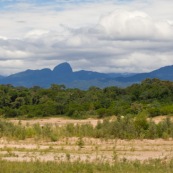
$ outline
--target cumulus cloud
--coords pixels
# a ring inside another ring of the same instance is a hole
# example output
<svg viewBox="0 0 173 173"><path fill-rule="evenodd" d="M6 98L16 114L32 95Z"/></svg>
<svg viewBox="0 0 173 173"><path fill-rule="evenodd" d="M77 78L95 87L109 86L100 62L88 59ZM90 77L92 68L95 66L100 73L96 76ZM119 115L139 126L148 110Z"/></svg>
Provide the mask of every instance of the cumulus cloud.
<svg viewBox="0 0 173 173"><path fill-rule="evenodd" d="M173 26L168 22L167 21L163 22L159 21L155 21L152 17L143 12L137 11L133 11L117 10L102 18L100 22L100 24L103 29L106 33L108 37L113 39L132 40L168 40L173 39Z"/></svg>

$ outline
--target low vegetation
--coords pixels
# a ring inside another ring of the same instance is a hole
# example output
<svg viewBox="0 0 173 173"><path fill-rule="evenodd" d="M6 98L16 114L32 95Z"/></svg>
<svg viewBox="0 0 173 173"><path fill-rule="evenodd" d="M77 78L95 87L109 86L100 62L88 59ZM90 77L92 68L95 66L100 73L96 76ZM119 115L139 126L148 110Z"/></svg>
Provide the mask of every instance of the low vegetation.
<svg viewBox="0 0 173 173"><path fill-rule="evenodd" d="M86 163L78 162L73 163L67 162L58 163L60 164L53 162L38 162L40 161L34 162L12 162L4 161L0 160L0 167L2 172L5 173L16 173L20 172L25 173L25 172L30 173L36 172L47 173L76 173L78 172L83 173L116 173L114 172L122 173L126 172L131 173L149 173L147 172L153 173L157 172L158 173L172 173L173 166L173 162L171 161L168 163L163 163L159 160L154 160L147 163L141 164L141 163L137 161L133 162L121 162L111 165L107 163L103 164Z"/></svg>
<svg viewBox="0 0 173 173"><path fill-rule="evenodd" d="M71 124L67 124L63 126L59 126L47 124L43 126L39 124L29 125L29 124L25 126L21 125L20 120L16 125L8 121L0 120L0 137L6 137L12 139L18 139L23 140L27 138L43 139L47 140L56 141L60 138L71 137L80 137L105 138L136 139L151 139L162 138L164 139L173 138L173 122L169 118L169 117L157 124L147 119L146 114L142 113L135 117L128 117L130 116L122 117L118 117L117 120L112 120L106 119L101 123L100 121L95 127L90 124L77 125ZM82 147L82 139L79 142Z"/></svg>

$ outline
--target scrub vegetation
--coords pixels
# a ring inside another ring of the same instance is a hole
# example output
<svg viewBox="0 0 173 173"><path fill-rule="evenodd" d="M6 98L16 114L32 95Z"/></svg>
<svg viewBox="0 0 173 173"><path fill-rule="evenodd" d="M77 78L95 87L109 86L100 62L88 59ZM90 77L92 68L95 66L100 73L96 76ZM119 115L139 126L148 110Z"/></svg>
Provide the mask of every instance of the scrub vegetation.
<svg viewBox="0 0 173 173"><path fill-rule="evenodd" d="M162 138L164 139L173 138L173 122L168 118L162 121L157 124L151 120L147 120L145 114L141 114L136 117L118 117L117 120L113 120L105 119L102 123L100 122L94 127L93 125L89 124L76 125L72 124L68 124L61 126L46 124L42 126L38 123L32 125L28 125L24 126L19 122L18 124L14 124L10 122L4 120L0 120L0 137L6 137L11 139L15 139L22 140L29 138L34 138L44 140L44 139L52 141L56 141L60 138L67 137L83 137L102 138L113 139L117 138L122 139L153 139ZM78 142L82 145L82 141Z"/></svg>

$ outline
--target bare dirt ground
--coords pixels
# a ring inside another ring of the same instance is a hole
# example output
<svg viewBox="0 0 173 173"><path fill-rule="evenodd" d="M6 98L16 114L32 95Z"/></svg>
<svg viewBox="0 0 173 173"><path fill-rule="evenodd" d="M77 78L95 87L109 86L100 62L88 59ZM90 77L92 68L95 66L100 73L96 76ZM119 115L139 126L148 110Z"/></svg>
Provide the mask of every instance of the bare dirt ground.
<svg viewBox="0 0 173 173"><path fill-rule="evenodd" d="M168 117L166 116L158 116L150 119L155 122L157 124L162 121L166 119ZM173 121L173 116L169 116L170 120ZM148 120L150 120L149 118Z"/></svg>
<svg viewBox="0 0 173 173"><path fill-rule="evenodd" d="M92 119L92 118L81 120L70 119L62 118L49 118L43 119L44 118L40 119L29 119L25 120L11 119L7 120L13 123L18 124L19 122L23 125L31 125L39 123L41 126L45 126L43 125L48 124L62 126L68 124L73 124L75 125L80 124L78 125L86 124L90 124L94 126L96 126L98 122L103 122L103 120L101 119Z"/></svg>
<svg viewBox="0 0 173 173"><path fill-rule="evenodd" d="M7 120L13 123L18 124L19 122L23 125L31 125L39 123L42 127L43 126L46 124L56 125L61 126L68 124L73 124L75 125L80 124L78 125L86 124L90 124L94 126L94 127L96 126L98 122L103 122L103 119L96 119L92 118L81 120L72 119L66 118L42 118L38 119L28 119L24 120L14 119L9 119ZM159 116L152 118L148 118L148 121L152 120L153 121L156 123L158 123L164 120L165 118L166 120L166 116ZM115 116L110 118L110 121L115 120L116 120L116 117ZM170 117L171 121L173 121L173 117Z"/></svg>
<svg viewBox="0 0 173 173"><path fill-rule="evenodd" d="M117 160L125 160L134 161L132 160L146 161L152 159L162 159L163 161L167 161L173 157L173 139L168 140L164 140L160 139L156 140L108 140L89 138L83 138L84 145L82 147L77 144L78 138L65 138L56 142L37 142L31 139L23 141L8 141L4 139L0 139L0 158L11 161L29 161L33 160L48 161L58 161L56 162L65 161L77 161L77 160L89 162L107 162L112 163Z"/></svg>

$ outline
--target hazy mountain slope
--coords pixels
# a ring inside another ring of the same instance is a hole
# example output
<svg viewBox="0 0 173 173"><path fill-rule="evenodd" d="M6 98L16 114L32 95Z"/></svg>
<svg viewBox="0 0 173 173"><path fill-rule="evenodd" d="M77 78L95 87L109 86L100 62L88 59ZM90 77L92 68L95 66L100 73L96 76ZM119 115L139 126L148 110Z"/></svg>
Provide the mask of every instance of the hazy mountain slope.
<svg viewBox="0 0 173 173"><path fill-rule="evenodd" d="M148 73L142 73L138 74L128 77L120 77L116 78L117 81L122 82L130 82L132 83L139 82L147 78L157 78L163 80L168 80L173 81L173 66L166 66L161 68Z"/></svg>
<svg viewBox="0 0 173 173"><path fill-rule="evenodd" d="M147 78L158 78L162 80L168 80L173 81L173 66L166 66L148 73L133 74L127 73L112 73L108 74L90 71L80 70L82 71L75 71L74 73L69 63L65 62L56 66L53 70L51 70L47 68L40 70L28 70L8 76L9 77L0 77L0 84L11 84L15 86L22 86L29 87L38 86L46 88L51 86L51 84L63 84L70 88L75 88L86 89L90 87L91 86L96 86L101 88L109 86L117 85L115 86L125 87L130 85L134 83L138 83Z"/></svg>

